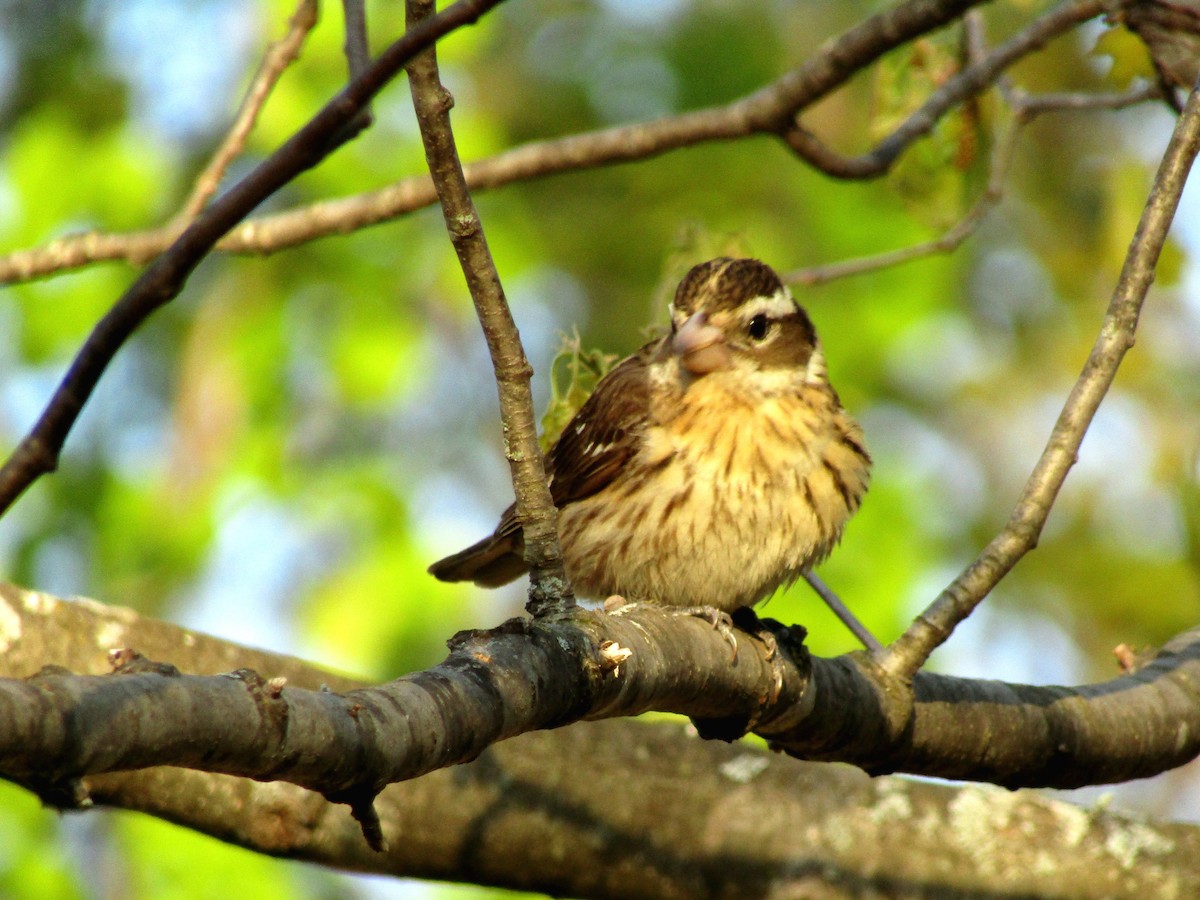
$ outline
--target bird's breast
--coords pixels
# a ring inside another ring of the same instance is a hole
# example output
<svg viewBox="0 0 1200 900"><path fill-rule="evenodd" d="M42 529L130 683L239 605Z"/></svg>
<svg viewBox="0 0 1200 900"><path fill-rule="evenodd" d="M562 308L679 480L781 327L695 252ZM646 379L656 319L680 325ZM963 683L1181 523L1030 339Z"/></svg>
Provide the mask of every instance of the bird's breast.
<svg viewBox="0 0 1200 900"><path fill-rule="evenodd" d="M695 393L672 416L651 426L636 457L617 480L597 495L562 509L561 528L568 572L582 596L615 594L672 605L706 605L728 610L757 602L829 552L866 488L866 468L861 456L839 445L846 426L856 428L830 394L814 391L750 402Z"/></svg>

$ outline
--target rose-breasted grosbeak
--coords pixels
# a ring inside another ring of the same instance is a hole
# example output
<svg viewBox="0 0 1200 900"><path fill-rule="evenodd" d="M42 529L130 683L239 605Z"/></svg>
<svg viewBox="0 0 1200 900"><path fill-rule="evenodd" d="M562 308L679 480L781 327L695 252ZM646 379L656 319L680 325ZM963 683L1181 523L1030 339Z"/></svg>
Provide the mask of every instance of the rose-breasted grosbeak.
<svg viewBox="0 0 1200 900"><path fill-rule="evenodd" d="M860 428L843 408L827 376L825 360L812 323L773 270L758 260L720 258L695 266L679 284L671 310L671 331L612 368L561 434L545 458L552 496L559 511L559 531L566 572L580 596L601 599L616 593L632 601L731 611L756 603L828 555L867 489L870 461ZM430 573L444 581L471 581L486 588L502 585L524 573L522 529L511 506L491 536L430 566Z"/></svg>

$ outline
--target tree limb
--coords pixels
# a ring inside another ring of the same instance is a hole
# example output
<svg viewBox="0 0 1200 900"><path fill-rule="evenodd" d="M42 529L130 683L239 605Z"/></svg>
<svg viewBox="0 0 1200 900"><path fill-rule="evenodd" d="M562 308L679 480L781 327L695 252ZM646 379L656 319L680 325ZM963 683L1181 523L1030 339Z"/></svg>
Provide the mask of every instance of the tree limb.
<svg viewBox="0 0 1200 900"><path fill-rule="evenodd" d="M950 78L892 133L869 152L854 158L844 157L829 149L814 135L797 122L782 136L791 148L814 167L836 178L849 179L875 178L886 173L900 156L913 142L930 133L938 121L952 109L989 86L1009 67L1053 38L1103 12L1103 0L1069 0L1037 20L979 62L971 64Z"/></svg>
<svg viewBox="0 0 1200 900"><path fill-rule="evenodd" d="M525 735L491 747L472 763L386 788L376 802L386 833L400 836L384 854L369 851L345 810L297 787L163 767L86 779L96 803L138 809L253 850L355 871L480 884L564 896L602 898L890 897L1187 897L1200 895L1200 829L1191 824L1145 823L1104 808L1084 809L1037 793L976 786L950 786L889 777L870 779L851 767L800 762L750 746L698 740L678 724L608 721Z"/></svg>
<svg viewBox="0 0 1200 900"><path fill-rule="evenodd" d="M318 20L318 0L300 0L289 22L287 33L268 47L230 129L211 159L195 182L192 192L182 206L179 214L170 227L178 230L200 212L215 193L229 165L240 155L264 105L282 74L299 56L303 43Z"/></svg>
<svg viewBox="0 0 1200 900"><path fill-rule="evenodd" d="M1155 85L1133 87L1125 92L1110 94L1091 94L1081 93L1030 95L1017 89L1004 92L1006 101L1013 107L1013 121L997 139L991 155L987 183L984 190L961 219L936 238L917 244L868 256L794 270L782 276L786 283L812 287L842 278L866 274L934 255L951 253L974 234L1003 196L1005 184L1022 128L1038 116L1053 112L1088 110L1116 110L1161 97L1161 89Z"/></svg>
<svg viewBox="0 0 1200 900"><path fill-rule="evenodd" d="M654 710L681 713L726 727L730 737L751 729L794 756L854 763L875 773L897 771L1026 786L1072 787L1142 777L1180 765L1200 752L1200 704L1191 685L1200 680L1200 630L1180 635L1141 670L1092 687L1046 688L918 674L911 688L860 654L813 660L791 632L777 632L778 651L769 660L757 638L737 631L738 656L731 665L726 639L701 620L639 605L614 616L580 610L458 635L445 662L384 685L338 693L300 689L277 671L240 668L226 675L183 675L172 667L130 655L115 676L76 675L52 666L24 681L0 680L0 773L61 807L86 803L81 777L165 764L302 785L332 799L375 795L383 786L468 761L499 741L530 731ZM4 587L0 614L8 622L29 595Z"/></svg>
<svg viewBox="0 0 1200 900"><path fill-rule="evenodd" d="M826 884L851 895L872 889L906 897L972 891L1008 896L1192 896L1200 891L1200 828L1183 825L1147 825L1104 810L1085 810L1031 793L919 783L888 777L869 779L854 768L801 762L746 745L697 740L679 725L610 720L526 735L487 748L476 761L386 788L375 802L386 834L405 835L381 854L368 849L345 808L293 785L165 767L84 777L81 784L94 803L141 810L259 852L361 871L462 881L581 897L763 896L771 885L786 895L813 893ZM0 675L12 678L51 663L98 675L109 670L108 648L134 644L147 654L209 675L244 666L289 680L283 692L327 686L344 693L364 685L293 658L242 647L119 608L0 586Z"/></svg>

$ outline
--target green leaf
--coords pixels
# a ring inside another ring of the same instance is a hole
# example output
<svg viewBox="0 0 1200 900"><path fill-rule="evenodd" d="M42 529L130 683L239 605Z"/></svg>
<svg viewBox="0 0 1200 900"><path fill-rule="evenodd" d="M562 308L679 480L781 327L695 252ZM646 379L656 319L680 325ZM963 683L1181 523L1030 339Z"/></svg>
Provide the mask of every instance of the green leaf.
<svg viewBox="0 0 1200 900"><path fill-rule="evenodd" d="M1103 32L1097 39L1092 53L1097 56L1108 56L1112 62L1106 80L1115 87L1121 89L1127 88L1135 78L1144 78L1154 80L1158 77L1146 47L1140 38L1123 26L1115 26Z"/></svg>
<svg viewBox="0 0 1200 900"><path fill-rule="evenodd" d="M540 441L544 453L549 450L567 424L591 394L596 384L609 370L617 360L618 356L595 349L584 349L577 329L571 336L563 335L561 348L551 362L551 396L541 422L542 430Z"/></svg>

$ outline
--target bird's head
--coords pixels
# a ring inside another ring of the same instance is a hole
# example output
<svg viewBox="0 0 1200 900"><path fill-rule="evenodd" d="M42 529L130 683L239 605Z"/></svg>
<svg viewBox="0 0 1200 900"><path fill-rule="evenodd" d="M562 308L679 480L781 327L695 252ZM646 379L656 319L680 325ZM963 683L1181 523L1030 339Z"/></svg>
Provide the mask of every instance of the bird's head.
<svg viewBox="0 0 1200 900"><path fill-rule="evenodd" d="M717 258L693 267L681 281L671 307L672 326L665 345L693 379L724 370L817 380L824 377L824 366L816 334L811 321L772 268L757 260Z"/></svg>

